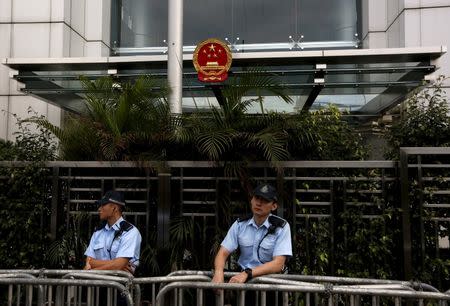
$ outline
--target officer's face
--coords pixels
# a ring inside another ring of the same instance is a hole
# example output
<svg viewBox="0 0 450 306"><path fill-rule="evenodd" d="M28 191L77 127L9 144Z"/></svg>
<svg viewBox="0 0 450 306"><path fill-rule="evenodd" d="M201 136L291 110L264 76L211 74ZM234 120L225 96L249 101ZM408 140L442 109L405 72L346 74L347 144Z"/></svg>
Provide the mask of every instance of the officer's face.
<svg viewBox="0 0 450 306"><path fill-rule="evenodd" d="M116 210L115 204L109 203L107 204L102 205L98 207L99 216L100 220L106 220L112 216L113 216L114 212L115 208Z"/></svg>
<svg viewBox="0 0 450 306"><path fill-rule="evenodd" d="M251 208L254 215L261 216L267 216L273 211L277 209L277 203L273 201L269 201L259 196L253 196L251 200Z"/></svg>

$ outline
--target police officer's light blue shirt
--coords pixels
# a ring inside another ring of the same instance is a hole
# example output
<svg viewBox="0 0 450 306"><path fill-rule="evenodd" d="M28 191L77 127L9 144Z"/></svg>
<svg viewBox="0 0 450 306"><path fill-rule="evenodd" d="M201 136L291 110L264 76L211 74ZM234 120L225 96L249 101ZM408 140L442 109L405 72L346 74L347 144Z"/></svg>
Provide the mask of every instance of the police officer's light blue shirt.
<svg viewBox="0 0 450 306"><path fill-rule="evenodd" d="M107 223L104 228L97 231L92 235L89 245L84 255L101 260L109 260L121 257L128 258L133 268L139 266L140 248L142 239L139 230L134 226L127 231L123 231L121 235L114 239L115 232L120 230L120 223L124 220L121 216L114 225L110 226Z"/></svg>
<svg viewBox="0 0 450 306"><path fill-rule="evenodd" d="M238 262L242 269L249 268L253 269L255 267L272 260L274 256L292 256L292 249L290 227L287 221L283 227L277 227L274 234L269 234L263 239L269 228L270 224L267 218L261 226L257 226L253 218L251 219L239 222L237 221L233 223L228 232L221 245L231 253L239 247L240 249L240 256ZM261 241L259 249L259 258L258 255L258 246Z"/></svg>

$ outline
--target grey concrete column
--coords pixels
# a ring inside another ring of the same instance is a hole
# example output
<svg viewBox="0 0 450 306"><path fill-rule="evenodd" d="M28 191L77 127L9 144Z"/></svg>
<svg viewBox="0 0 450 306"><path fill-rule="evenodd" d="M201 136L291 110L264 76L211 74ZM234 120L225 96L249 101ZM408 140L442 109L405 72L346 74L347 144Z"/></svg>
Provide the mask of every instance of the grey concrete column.
<svg viewBox="0 0 450 306"><path fill-rule="evenodd" d="M168 3L168 82L172 92L169 95L169 100L171 112L175 114L182 112L182 85L183 55L182 51L183 45L183 0L169 0Z"/></svg>

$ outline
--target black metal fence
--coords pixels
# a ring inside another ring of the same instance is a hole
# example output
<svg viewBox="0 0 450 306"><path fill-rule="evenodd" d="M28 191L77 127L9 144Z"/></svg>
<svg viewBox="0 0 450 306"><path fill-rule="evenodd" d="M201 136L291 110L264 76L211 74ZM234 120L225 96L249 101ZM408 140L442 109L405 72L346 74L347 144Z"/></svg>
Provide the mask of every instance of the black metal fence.
<svg viewBox="0 0 450 306"><path fill-rule="evenodd" d="M444 258L448 255L448 240L450 196L450 148L402 148L400 162L386 161L290 161L272 165L265 163L250 163L245 166L246 171L230 176L232 166L196 161L173 161L164 163L104 162L48 162L46 166L52 169L52 185L50 234L56 238L60 229L77 223L87 241L97 221L95 200L99 199L106 190L113 188L124 192L127 203L126 218L138 226L146 242L155 241L158 247L171 243L171 221L181 217L191 220L194 225L191 245L206 269L212 258L212 242L219 241L235 217L249 211L248 202L248 192L257 182L266 181L278 187L280 195L278 214L287 219L291 225L296 254L302 252L302 261L314 265L318 253L312 250L319 248L326 249L324 274L335 275L340 266L335 266L336 247L344 254L352 242L345 237L356 234L344 225L357 211L359 215L358 223L385 218L388 210L391 223L382 223L381 232L397 227L399 231L392 244L401 255L400 272L405 279L411 279L418 264L424 270L429 259ZM12 166L4 161L2 166Z"/></svg>

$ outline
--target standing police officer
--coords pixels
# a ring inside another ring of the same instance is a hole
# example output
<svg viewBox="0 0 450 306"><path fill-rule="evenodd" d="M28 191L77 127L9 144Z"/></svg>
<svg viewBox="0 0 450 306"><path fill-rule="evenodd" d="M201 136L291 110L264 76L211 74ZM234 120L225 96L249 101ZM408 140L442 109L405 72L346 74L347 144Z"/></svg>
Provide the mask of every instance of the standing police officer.
<svg viewBox="0 0 450 306"><path fill-rule="evenodd" d="M85 270L122 270L134 273L135 269L139 264L140 248L142 239L139 230L130 223L124 220L122 214L126 204L123 193L116 191L108 191L101 199L96 202L99 206L98 210L100 219L103 221L102 226L95 231L92 236L88 247L84 255L87 256Z"/></svg>
<svg viewBox="0 0 450 306"><path fill-rule="evenodd" d="M232 277L229 281L231 283L244 283L248 281L253 277L282 272L288 257L292 256L292 251L290 227L286 220L271 214L278 208L276 189L272 186L268 184L262 184L255 188L253 194L251 201L251 209L253 214L250 218L239 219L233 223L223 241L214 261L214 275L212 281L216 283L220 283L224 282L224 267L227 259L232 252L239 248L240 252L238 263L242 272Z"/></svg>

